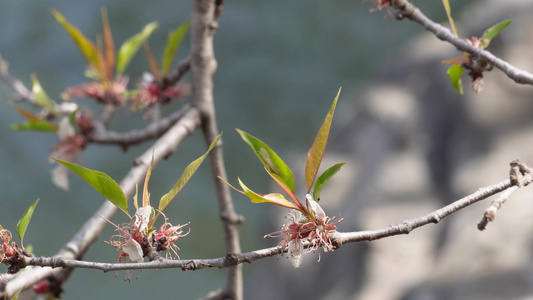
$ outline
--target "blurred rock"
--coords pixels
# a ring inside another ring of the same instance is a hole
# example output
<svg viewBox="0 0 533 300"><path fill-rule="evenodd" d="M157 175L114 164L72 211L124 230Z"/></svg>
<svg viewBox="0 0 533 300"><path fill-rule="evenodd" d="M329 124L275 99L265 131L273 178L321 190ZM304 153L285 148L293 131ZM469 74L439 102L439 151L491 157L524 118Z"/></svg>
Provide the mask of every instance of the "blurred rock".
<svg viewBox="0 0 533 300"><path fill-rule="evenodd" d="M485 74L485 89L476 95L468 87L468 78L464 75L465 95L457 95L450 85L446 73L447 66L439 62L461 55L456 50L425 31L405 49L397 49L397 60L390 62L379 77L369 80L370 84L350 102L346 101L347 96L340 102L323 166L328 167L335 162L346 161L346 166L324 191L321 204L331 217L340 211L344 220L339 227L340 231L376 229L420 216L474 192L478 189L507 179L510 161L518 159L533 166L533 152L529 149L533 141L533 94L531 86L517 85L496 69ZM514 193L497 214L496 220L482 233L475 226L490 203L490 199L464 209L434 225L423 226L409 234L366 243L347 244L334 253L322 254L320 263L316 263L318 255L307 254L301 269L293 269L289 262L281 264L266 261L256 268L246 294L249 299L386 299L424 300L439 299L522 299L533 296L533 220L530 216L533 212L533 191L530 186ZM512 25L488 47L489 51L525 70L532 71L533 27L533 3L526 1L493 1L476 2L465 10L457 27L464 37L479 36L490 26L508 18L514 19ZM281 224L281 220L274 220L272 224ZM391 26L404 26L393 22Z"/></svg>

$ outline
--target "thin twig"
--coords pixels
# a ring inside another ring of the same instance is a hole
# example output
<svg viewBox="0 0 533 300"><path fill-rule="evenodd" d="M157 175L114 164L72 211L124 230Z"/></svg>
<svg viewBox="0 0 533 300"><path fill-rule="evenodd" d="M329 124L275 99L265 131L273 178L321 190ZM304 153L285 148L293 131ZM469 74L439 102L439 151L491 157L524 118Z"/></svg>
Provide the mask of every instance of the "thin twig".
<svg viewBox="0 0 533 300"><path fill-rule="evenodd" d="M144 179L153 156L154 165L174 152L184 139L194 132L201 124L200 114L197 109L192 108L173 126L162 136L155 143L151 148L143 153L139 158L135 160L135 165L124 178L120 185L127 198L132 197L136 185L141 183ZM65 259L74 259L82 257L85 252L90 246L99 236L104 228L107 224L105 220L97 215L102 216L107 219L111 219L118 209L110 201L105 201L95 214L86 222L78 232L58 253L55 257L61 257ZM30 287L37 282L49 277L57 275L61 270L57 269L44 268L42 269L34 269L19 273L6 283L5 289L0 293L0 297L7 295L8 298L13 296L16 292L25 287Z"/></svg>
<svg viewBox="0 0 533 300"><path fill-rule="evenodd" d="M19 96L23 99L27 100L30 104L36 105L35 98L32 92L19 80L11 75L8 70L9 63L0 56L0 76L8 85L12 87Z"/></svg>
<svg viewBox="0 0 533 300"><path fill-rule="evenodd" d="M231 253L219 258L206 259L170 260L161 258L161 259L149 262L137 263L102 263L73 260L69 260L61 258L26 258L26 264L33 265L51 267L72 268L88 268L101 270L105 272L123 270L155 269L170 268L180 268L184 271L198 270L202 269L234 267L245 262L250 263L260 259L286 253L287 250L279 246L242 253ZM363 241L371 241L402 234L408 234L413 230L422 226L438 222L444 218L456 212L481 200L486 199L498 193L511 190L515 187L512 183L510 179L498 183L484 188L480 188L475 192L446 206L420 217L403 221L399 223L381 229L353 232L335 232L330 237L338 247L345 244ZM523 182L526 184L533 182L533 178L529 177ZM305 248L311 246L309 242L304 243Z"/></svg>
<svg viewBox="0 0 533 300"><path fill-rule="evenodd" d="M191 110L191 106L187 104L178 111L159 121L148 125L146 128L138 130L133 130L124 133L120 133L106 130L104 125L99 122L95 122L94 131L86 137L88 142L103 144L115 144L119 145L125 149L132 145L140 143L150 139L159 137Z"/></svg>
<svg viewBox="0 0 533 300"><path fill-rule="evenodd" d="M517 68L505 61L495 56L488 51L477 48L462 39L457 37L448 29L434 22L426 16L415 6L406 0L392 0L392 6L400 11L396 14L397 19L402 19L407 18L418 23L431 32L438 38L455 46L458 50L467 52L476 57L482 58L491 63L505 74L516 83L523 84L533 85L533 74Z"/></svg>

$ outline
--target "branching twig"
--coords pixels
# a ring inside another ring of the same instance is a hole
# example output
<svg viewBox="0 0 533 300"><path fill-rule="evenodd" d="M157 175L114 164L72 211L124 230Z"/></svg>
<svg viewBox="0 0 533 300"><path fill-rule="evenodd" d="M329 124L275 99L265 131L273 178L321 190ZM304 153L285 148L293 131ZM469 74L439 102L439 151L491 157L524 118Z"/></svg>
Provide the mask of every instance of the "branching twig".
<svg viewBox="0 0 533 300"><path fill-rule="evenodd" d="M3 59L0 54L0 77L10 86L11 86L20 97L35 105L36 105L35 98L33 94L22 82L11 75L8 71L8 67L9 63Z"/></svg>
<svg viewBox="0 0 533 300"><path fill-rule="evenodd" d="M521 84L526 84L533 85L533 74L517 68L505 61L495 56L488 51L477 48L468 43L464 40L453 35L450 30L434 22L426 16L415 6L406 0L392 0L391 2L393 7L400 11L395 15L399 20L406 18L418 23L431 32L437 37L442 40L448 42L456 47L460 51L464 51L476 57L479 57L489 62L499 69L515 82Z"/></svg>
<svg viewBox="0 0 533 300"><path fill-rule="evenodd" d="M505 203L512 193L520 188L520 187L528 185L532 180L532 169L517 160L511 163L510 181L513 186L505 191L496 199L492 201L491 205L485 212L482 219L478 224L478 230L485 230L488 223L494 221L497 212L501 206Z"/></svg>
<svg viewBox="0 0 533 300"><path fill-rule="evenodd" d="M184 271L196 270L212 268L220 268L233 267L245 262L250 263L260 259L286 253L287 249L284 249L279 246L243 253L232 253L228 254L224 257L209 259L169 260L163 258L151 262L135 263L102 263L71 260L60 258L26 258L26 264L33 265L51 267L72 268L83 268L98 269L106 272L110 271L148 269L176 268L180 268ZM509 179L487 187L478 189L475 193L458 200L444 207L429 213L424 216L404 221L381 229L355 232L337 232L331 235L330 237L337 248L344 244L362 241L371 241L402 234L407 234L419 227L433 223L437 223L444 218L468 206L501 192L509 191L514 189L515 185ZM520 178L523 186L533 182L533 178L529 174ZM305 248L311 246L309 242L304 243Z"/></svg>
<svg viewBox="0 0 533 300"><path fill-rule="evenodd" d="M190 105L186 105L180 109L180 110L157 122L148 125L146 128L138 130L133 130L124 133L120 133L106 130L104 125L99 122L95 122L94 130L87 138L88 142L103 144L115 144L119 145L125 149L132 145L140 143L149 139L155 138L160 136L174 124L190 111L192 109Z"/></svg>
<svg viewBox="0 0 533 300"><path fill-rule="evenodd" d="M169 156L181 143L184 139L194 132L199 127L201 122L199 111L191 107L183 117L162 136L157 141L152 148L147 151L135 161L135 165L129 172L122 181L120 185L124 192L128 198L132 197L136 184L140 184L144 179L153 155L154 159L154 164L156 164L162 159ZM83 226L80 230L59 252L55 257L62 257L66 259L70 259L81 258L90 245L96 240L106 225L106 221L97 215L102 216L107 219L111 219L117 211L116 206L106 201L99 209ZM19 273L8 282L6 283L5 288L0 294L0 298L6 295L11 298L16 292L25 287L31 287L33 284L46 278L57 274L62 270L58 269L42 268L44 269L34 269Z"/></svg>

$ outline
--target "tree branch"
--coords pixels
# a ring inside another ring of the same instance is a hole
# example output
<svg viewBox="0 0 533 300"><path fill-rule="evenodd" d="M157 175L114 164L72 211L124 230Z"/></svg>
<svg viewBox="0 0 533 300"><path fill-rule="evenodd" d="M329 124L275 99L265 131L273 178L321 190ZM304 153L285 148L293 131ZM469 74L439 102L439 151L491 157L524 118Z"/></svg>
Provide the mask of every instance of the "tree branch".
<svg viewBox="0 0 533 300"><path fill-rule="evenodd" d="M517 68L505 61L495 56L488 51L477 48L468 43L464 40L453 35L451 31L441 25L434 22L426 16L415 6L406 0L392 0L391 5L400 11L396 15L397 20L401 20L407 18L414 22L418 23L431 32L438 38L455 46L457 50L467 52L476 57L479 57L489 62L502 71L504 74L515 82L521 84L533 85L533 74Z"/></svg>
<svg viewBox="0 0 533 300"><path fill-rule="evenodd" d="M161 160L169 156L180 145L182 141L196 130L200 125L201 121L199 111L191 107L183 117L162 136L155 143L152 147L135 160L135 165L124 178L120 184L121 187L128 198L132 197L136 184L140 184L143 181L153 156L155 165ZM111 219L118 209L110 201L105 201L95 214L87 221L73 238L54 256L66 259L80 259L89 247L99 236L103 229L107 224L103 218ZM44 269L34 269L19 273L7 282L3 291L0 296L12 297L15 293L23 288L28 288L37 282L49 277L57 275L61 271L60 269L42 268Z"/></svg>
<svg viewBox="0 0 533 300"><path fill-rule="evenodd" d="M218 26L218 18L222 10L223 1L203 0L195 0L192 5L191 20L191 55L192 89L192 105L200 110L202 117L202 128L206 145L210 144L218 134L219 130L217 128L213 95L213 76L217 67L213 46L213 37ZM229 259L241 251L237 225L243 220L235 212L229 189L218 177L227 178L223 158L222 139L209 155L211 169L217 195L219 211L223 226L225 237L226 249ZM223 298L238 300L243 300L242 269L238 262L232 261L234 263L228 272L228 277L225 288L218 295ZM193 261L192 268L204 265L197 265ZM218 264L223 263L219 259Z"/></svg>
<svg viewBox="0 0 533 300"><path fill-rule="evenodd" d="M224 257L209 259L170 260L162 258L150 262L136 263L102 263L56 258L25 258L25 264L57 268L82 268L97 269L105 272L125 270L180 268L184 271L198 270L202 269L234 267L245 262L250 263L260 259L286 253L287 249L278 246L244 253L229 253ZM337 248L344 244L365 241L371 241L402 234L408 234L413 230L422 226L438 222L448 216L464 208L501 192L514 190L517 186L509 179L487 187L480 188L475 192L446 206L420 217L404 221L381 229L353 232L335 232L330 237ZM522 186L530 184L533 180L530 168L526 174L518 176ZM210 294L209 298L216 297L221 293L217 291ZM303 247L307 248L311 246L309 242L305 242Z"/></svg>
<svg viewBox="0 0 533 300"><path fill-rule="evenodd" d="M159 121L149 124L146 128L139 130L133 130L124 133L120 133L106 130L105 125L100 122L94 122L95 127L93 132L87 136L87 141L100 144L115 144L119 145L125 149L132 145L140 143L149 139L159 137L178 121L192 109L191 105L187 104L178 111Z"/></svg>

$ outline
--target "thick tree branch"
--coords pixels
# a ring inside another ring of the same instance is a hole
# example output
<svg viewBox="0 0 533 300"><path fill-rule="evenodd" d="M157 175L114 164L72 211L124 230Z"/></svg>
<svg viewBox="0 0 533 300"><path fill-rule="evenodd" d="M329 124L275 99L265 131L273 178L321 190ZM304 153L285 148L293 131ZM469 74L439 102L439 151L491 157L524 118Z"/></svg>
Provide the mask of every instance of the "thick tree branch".
<svg viewBox="0 0 533 300"><path fill-rule="evenodd" d="M218 18L222 10L223 1L205 0L194 0L192 5L191 20L191 55L192 89L192 105L200 110L202 117L202 128L207 146L219 134L216 122L213 94L213 76L217 67L213 46L213 37L218 25ZM227 178L223 158L221 141L218 146L213 149L209 156L212 173L218 200L219 211L223 226L227 253L241 253L237 224L242 220L235 212L229 189L218 177ZM241 266L235 263L228 272L228 278L225 288L215 297L228 298L236 300L243 299L242 270ZM193 268L198 267L194 263Z"/></svg>
<svg viewBox="0 0 533 300"><path fill-rule="evenodd" d="M453 45L460 51L464 51L489 62L499 69L516 83L523 84L533 85L533 74L517 68L505 61L495 56L488 51L477 48L473 46L464 40L453 35L451 31L441 25L434 22L426 16L415 6L406 0L392 0L391 5L400 11L396 15L397 19L402 19L407 18L421 25L440 39Z"/></svg>
<svg viewBox="0 0 533 300"><path fill-rule="evenodd" d="M136 184L140 184L143 181L153 155L155 164L172 154L185 138L192 134L201 124L200 114L197 109L192 108L188 110L184 116L160 138L156 141L154 145L141 156L135 160L135 165L129 172L122 181L120 185L127 197L131 198L134 192ZM103 229L107 224L105 220L98 216L98 215L111 219L118 209L108 201L106 201L93 216L87 221L73 238L57 253L55 257L61 257L65 259L80 259L89 247L99 236ZM19 289L31 287L35 283L48 277L57 275L61 270L59 269L43 268L41 269L34 269L19 273L6 283L3 295L0 291L0 297L6 295L11 298Z"/></svg>

